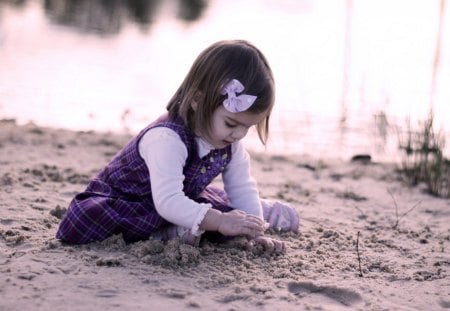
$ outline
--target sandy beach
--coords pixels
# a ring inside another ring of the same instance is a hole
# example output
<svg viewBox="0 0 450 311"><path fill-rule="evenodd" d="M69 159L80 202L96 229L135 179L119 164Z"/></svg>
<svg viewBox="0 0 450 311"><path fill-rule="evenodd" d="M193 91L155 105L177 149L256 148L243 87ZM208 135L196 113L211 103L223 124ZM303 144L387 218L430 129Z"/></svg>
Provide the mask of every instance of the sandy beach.
<svg viewBox="0 0 450 311"><path fill-rule="evenodd" d="M114 236L102 242L82 246L64 245L54 238L60 219L73 196L84 189L89 179L126 143L130 136L107 133L81 132L39 127L32 124L20 126L13 120L2 120L0 128L0 310L309 310L450 310L450 201L428 195L421 186L407 187L393 164L332 159L332 154L287 156L257 153L253 154L252 171L258 181L261 197L287 201L298 210L301 218L300 234L271 232L266 233L286 241L287 253L280 255L267 255L257 248L250 248L242 239L219 245L206 242L196 248L173 241L166 244L152 240L126 245L121 236Z"/></svg>

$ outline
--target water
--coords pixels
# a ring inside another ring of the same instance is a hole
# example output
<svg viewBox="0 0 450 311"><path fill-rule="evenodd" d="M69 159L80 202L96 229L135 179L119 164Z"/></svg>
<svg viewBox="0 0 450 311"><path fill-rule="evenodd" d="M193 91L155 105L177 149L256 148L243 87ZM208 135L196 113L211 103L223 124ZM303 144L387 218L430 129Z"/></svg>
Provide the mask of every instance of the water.
<svg viewBox="0 0 450 311"><path fill-rule="evenodd" d="M398 133L406 129L406 118L410 119L413 126L427 117L431 108L434 112L436 129L442 129L450 145L450 87L450 5L446 5L440 14L442 0L369 1L281 0L168 0L164 1L126 0L97 1L89 0L0 1L0 118L15 118L20 124L32 121L37 124L78 130L127 131L135 133L165 110L165 105L181 82L198 53L213 42L223 39L242 38L251 41L265 53L273 69L277 86L276 107L272 117L271 140L266 151L280 153L306 153L314 155L347 158L356 153L370 153L377 161L390 160L398 157ZM250 149L263 150L253 132L246 140Z"/></svg>

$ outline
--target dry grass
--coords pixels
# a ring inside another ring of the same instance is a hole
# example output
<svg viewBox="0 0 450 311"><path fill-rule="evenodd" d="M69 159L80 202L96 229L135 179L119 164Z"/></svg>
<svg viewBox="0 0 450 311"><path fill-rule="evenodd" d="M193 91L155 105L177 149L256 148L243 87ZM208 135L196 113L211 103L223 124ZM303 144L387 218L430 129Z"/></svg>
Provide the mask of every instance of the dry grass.
<svg viewBox="0 0 450 311"><path fill-rule="evenodd" d="M441 132L435 132L433 125L433 116L431 113L427 120L419 122L418 130L412 129L411 124L408 124L406 133L400 137L400 141L399 145L400 149L404 151L404 155L402 163L401 171L410 185L417 185L421 183L425 183L428 192L439 197L450 198L450 160L444 156L443 152L445 145L445 139Z"/></svg>

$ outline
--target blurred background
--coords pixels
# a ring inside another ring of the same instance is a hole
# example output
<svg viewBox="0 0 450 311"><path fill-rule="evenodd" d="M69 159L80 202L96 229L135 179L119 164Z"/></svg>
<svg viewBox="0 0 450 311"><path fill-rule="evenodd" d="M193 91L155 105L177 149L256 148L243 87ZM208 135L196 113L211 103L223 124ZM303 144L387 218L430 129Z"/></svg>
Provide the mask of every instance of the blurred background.
<svg viewBox="0 0 450 311"><path fill-rule="evenodd" d="M271 140L265 150L253 132L245 139L249 149L285 154L309 154L313 156L332 156L346 159L356 154L370 154L376 161L391 161L397 157L399 140L408 126L413 126L432 115L435 129L441 131L450 145L450 6L441 0L198 0L0 0L0 119L16 119L19 124L33 122L39 125L78 130L91 130L136 133L164 111L166 104L182 81L196 56L213 42L224 39L246 39L260 48L267 57L273 69L277 87L276 106L271 121Z"/></svg>

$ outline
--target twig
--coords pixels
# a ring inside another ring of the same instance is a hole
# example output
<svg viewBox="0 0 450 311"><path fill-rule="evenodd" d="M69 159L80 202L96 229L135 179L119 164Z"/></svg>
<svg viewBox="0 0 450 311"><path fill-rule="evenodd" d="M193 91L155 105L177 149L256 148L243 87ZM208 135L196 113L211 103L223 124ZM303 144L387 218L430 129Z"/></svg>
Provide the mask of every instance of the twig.
<svg viewBox="0 0 450 311"><path fill-rule="evenodd" d="M361 259L359 251L359 241L360 231L358 231L357 234L356 248L358 261L359 267L359 276L362 277L363 277L363 275L361 265Z"/></svg>
<svg viewBox="0 0 450 311"><path fill-rule="evenodd" d="M421 204L422 201L418 201L417 203L406 212L402 214L399 218L400 221L404 216L405 216L411 212L413 210L420 204Z"/></svg>
<svg viewBox="0 0 450 311"><path fill-rule="evenodd" d="M396 201L392 193L388 188L387 191L391 196L393 200L395 208L396 220L395 224L391 227L394 229L395 229L398 227L399 223L399 221L413 210L420 204L421 204L421 201L419 201L412 207L406 212L404 213L399 217L398 212L398 206Z"/></svg>
<svg viewBox="0 0 450 311"><path fill-rule="evenodd" d="M387 191L390 195L393 200L395 208L396 221L392 228L395 229L398 225L399 221L398 212L398 206L396 201L392 193L388 188Z"/></svg>
<svg viewBox="0 0 450 311"><path fill-rule="evenodd" d="M367 217L364 213L358 206L354 205L355 208L360 212L361 216L358 218L362 219L366 219Z"/></svg>

